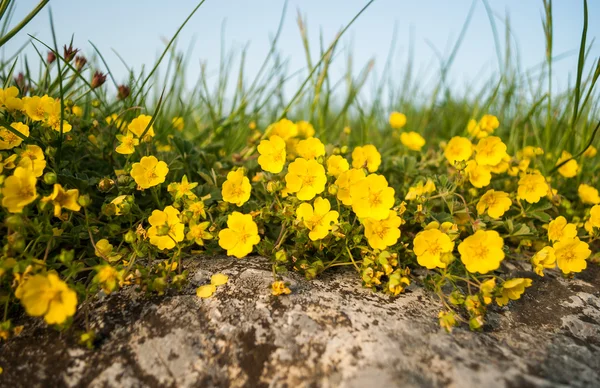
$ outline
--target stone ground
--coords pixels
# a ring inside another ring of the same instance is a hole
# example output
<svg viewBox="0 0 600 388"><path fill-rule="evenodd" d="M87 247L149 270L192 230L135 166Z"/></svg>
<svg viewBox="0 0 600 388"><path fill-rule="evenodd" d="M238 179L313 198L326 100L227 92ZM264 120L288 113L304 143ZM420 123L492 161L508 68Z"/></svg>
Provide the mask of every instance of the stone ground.
<svg viewBox="0 0 600 388"><path fill-rule="evenodd" d="M0 364L4 369L0 382L2 387L81 387L349 387L380 386L424 387L453 386L457 387L600 386L600 267L594 265L574 280L565 281L554 273L536 281L520 301L511 303L510 308L494 308L489 313L489 322L482 333L474 333L463 327L449 334L439 328L437 321L438 301L417 286L395 299L361 288L356 274L349 268L330 272L310 283L293 273L286 279L292 283L293 294L277 298L270 296L271 268L266 260L256 257L237 260L228 258L200 259L193 264L191 283L183 292L161 297L146 298L128 289L100 300L91 308L91 325L100 334L96 349L90 350L77 346L75 330L61 334L36 321L28 320L26 329L20 336L0 345ZM221 272L231 276L228 284L219 288L211 299L200 299L195 296L195 287L208 282L211 274Z"/></svg>

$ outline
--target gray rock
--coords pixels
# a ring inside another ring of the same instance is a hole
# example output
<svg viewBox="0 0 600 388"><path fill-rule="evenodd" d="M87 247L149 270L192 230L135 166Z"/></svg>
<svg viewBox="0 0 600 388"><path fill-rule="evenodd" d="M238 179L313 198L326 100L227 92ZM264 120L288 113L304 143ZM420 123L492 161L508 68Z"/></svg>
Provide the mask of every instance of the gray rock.
<svg viewBox="0 0 600 388"><path fill-rule="evenodd" d="M77 330L81 330L83 317L81 311L71 329L63 334L48 328L38 320L26 319L27 327L21 335L0 345L1 386L132 387L207 387L220 386L243 387L363 387L367 386L438 387L600 386L600 268L594 265L572 281L551 273L535 282L520 301L511 302L510 308L491 308L483 332L475 333L461 326L449 334L439 328L436 317L441 308L436 298L420 287L412 287L404 294L393 298L361 288L357 275L349 268L331 271L314 281L307 281L292 272L286 279L294 292L289 296L277 297L270 296L271 268L267 260L253 257L240 260L225 258L200 258L189 263L191 284L181 292L159 297L145 297L128 288L96 302L88 308L91 325L100 338L94 351L77 346ZM195 287L208 282L210 275L219 272L229 275L230 281L207 300L195 297Z"/></svg>

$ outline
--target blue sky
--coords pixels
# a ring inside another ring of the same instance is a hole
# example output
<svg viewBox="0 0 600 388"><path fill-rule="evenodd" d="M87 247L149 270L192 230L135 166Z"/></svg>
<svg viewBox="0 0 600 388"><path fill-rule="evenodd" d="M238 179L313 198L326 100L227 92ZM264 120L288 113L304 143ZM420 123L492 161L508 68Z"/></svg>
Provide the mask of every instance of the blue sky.
<svg viewBox="0 0 600 388"><path fill-rule="evenodd" d="M102 51L118 80L126 80L126 71L112 50L118 51L128 64L139 70L143 64L151 65L168 39L198 2L191 0L160 1L156 0L114 0L92 1L50 0L50 5L54 16L59 44L69 41L73 33L75 46L92 56L91 41ZM415 65L426 72L437 66L431 46L446 54L459 34L472 2L465 0L377 0L351 28L343 41L343 47L352 49L357 69L373 57L380 73L386 60L395 25L398 31L393 70L401 74L408 52L411 30L413 35ZM249 43L247 62L250 74L257 71L269 48L269 38L276 30L283 4L283 0L207 0L183 31L178 48L186 49L193 36L196 41L191 57L190 77L197 78L200 59L207 62L209 69L217 69L221 45L221 32L224 21L226 48L240 49ZM321 31L327 45L339 30L363 7L367 0L289 0L279 47L292 71L305 66L304 53L296 21L298 10L307 18L309 34L316 49ZM542 0L489 0L495 14L502 41L504 41L504 17L509 14L513 33L512 41L517 42L522 68L530 68L544 60L545 45L541 22ZM477 2L472 22L454 64L451 75L454 84L459 86L472 82L482 73L488 74L498 69L492 32L483 2ZM556 84L563 88L574 77L582 22L583 4L576 0L554 0L555 54L569 52L573 53L556 64ZM2 49L8 56L28 40L27 32L49 43L51 39L48 14L47 10L41 12L27 28ZM600 36L600 1L589 1L589 41ZM18 0L15 21L36 4L37 0ZM345 67L345 61L341 56L332 71L340 73ZM590 55L600 57L600 51L596 44ZM36 56L33 50L28 50L31 59Z"/></svg>

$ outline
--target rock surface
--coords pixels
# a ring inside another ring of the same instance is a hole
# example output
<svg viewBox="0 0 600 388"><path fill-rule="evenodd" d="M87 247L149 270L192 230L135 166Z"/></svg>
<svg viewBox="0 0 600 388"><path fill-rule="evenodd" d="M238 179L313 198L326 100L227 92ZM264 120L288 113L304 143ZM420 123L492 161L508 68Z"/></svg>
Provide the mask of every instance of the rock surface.
<svg viewBox="0 0 600 388"><path fill-rule="evenodd" d="M594 265L574 280L567 281L552 273L536 281L520 301L511 303L510 308L493 308L488 314L488 323L482 333L475 333L462 326L449 335L438 327L439 301L417 286L396 299L361 288L355 272L348 268L327 273L317 280L309 282L292 273L287 278L293 291L291 295L277 298L270 295L271 271L266 259L201 258L191 264L191 284L180 293L150 299L127 289L96 302L90 310L91 325L99 335L96 350L89 350L76 345L76 327L62 334L48 328L37 320L27 320L26 328L21 335L0 345L1 386L12 387L60 386L123 387L261 387L384 387L476 386L495 387L548 386L600 386L600 268ZM195 287L209 282L210 275L219 272L230 275L229 282L207 300L195 297Z"/></svg>

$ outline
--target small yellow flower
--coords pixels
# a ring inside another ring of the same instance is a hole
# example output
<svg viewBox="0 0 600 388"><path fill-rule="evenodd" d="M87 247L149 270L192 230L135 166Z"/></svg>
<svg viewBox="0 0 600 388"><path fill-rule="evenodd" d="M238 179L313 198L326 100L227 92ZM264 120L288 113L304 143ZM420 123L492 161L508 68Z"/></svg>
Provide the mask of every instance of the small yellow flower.
<svg viewBox="0 0 600 388"><path fill-rule="evenodd" d="M401 235L400 228L402 221L395 211L389 211L388 217L386 219L380 220L369 218L364 219L363 222L365 229L365 236L367 239L370 246L374 249L384 250L385 249L396 244Z"/></svg>
<svg viewBox="0 0 600 388"><path fill-rule="evenodd" d="M199 219L197 218L202 217L204 220L206 217L206 213L205 206L204 202L201 200L192 203L188 205L187 210L191 212L194 219Z"/></svg>
<svg viewBox="0 0 600 388"><path fill-rule="evenodd" d="M572 159L558 169L558 171L563 177L570 178L576 176L579 171L579 165L575 159ZM559 159L556 164L557 165L571 158L573 156L569 152L563 151Z"/></svg>
<svg viewBox="0 0 600 388"><path fill-rule="evenodd" d="M218 287L219 286L221 286L227 283L229 279L230 278L226 275L221 273L216 273L211 276L211 284Z"/></svg>
<svg viewBox="0 0 600 388"><path fill-rule="evenodd" d="M445 268L447 264L448 259L446 256L451 255L454 248L454 242L452 242L449 236L438 229L428 229L418 233L414 239L413 244L414 245L413 250L420 265L429 269L437 268Z"/></svg>
<svg viewBox="0 0 600 388"><path fill-rule="evenodd" d="M19 92L18 87L12 86L5 89L0 89L0 106L5 107L8 111L23 110L23 101L17 97Z"/></svg>
<svg viewBox="0 0 600 388"><path fill-rule="evenodd" d="M127 155L135 153L135 148L139 143L139 139L135 138L130 132L125 135L116 135L117 140L119 140L120 144L115 150L117 153Z"/></svg>
<svg viewBox="0 0 600 388"><path fill-rule="evenodd" d="M222 184L222 196L224 201L240 206L249 200L251 193L251 185L249 179L244 174L243 168L238 170L229 172L227 176L227 180Z"/></svg>
<svg viewBox="0 0 600 388"><path fill-rule="evenodd" d="M172 206L166 206L163 211L159 210L154 210L148 220L151 226L148 230L148 235L151 244L157 246L159 250L171 249L175 247L177 243L183 241L184 237L184 231L185 227L180 218L180 212Z"/></svg>
<svg viewBox="0 0 600 388"><path fill-rule="evenodd" d="M110 265L107 264L96 267L97 273L93 279L93 281L101 285L103 292L108 295L116 289L117 289L120 283L123 279L123 270L119 271Z"/></svg>
<svg viewBox="0 0 600 388"><path fill-rule="evenodd" d="M507 155L506 151L507 147L502 141L499 137L494 136L490 136L480 140L475 148L476 154L476 160L478 164L483 165L490 166L494 166L501 162Z"/></svg>
<svg viewBox="0 0 600 388"><path fill-rule="evenodd" d="M313 126L309 122L305 121L299 121L296 123L297 127L297 132L298 130L297 136L301 137L302 138L309 138L314 136L315 134L315 130Z"/></svg>
<svg viewBox="0 0 600 388"><path fill-rule="evenodd" d="M186 239L190 241L194 241L198 246L204 246L204 240L209 240L213 238L212 234L208 230L210 223L208 221L197 224L196 222L192 220L189 226L189 231L186 235Z"/></svg>
<svg viewBox="0 0 600 388"><path fill-rule="evenodd" d="M582 183L578 188L578 194L583 204L591 204L595 205L600 204L600 197L599 193L597 189L589 185Z"/></svg>
<svg viewBox="0 0 600 388"><path fill-rule="evenodd" d="M185 123L183 117L176 116L178 117L172 117L172 124L174 128L178 131L182 131L184 129Z"/></svg>
<svg viewBox="0 0 600 388"><path fill-rule="evenodd" d="M325 154L325 145L317 138L311 137L304 140L299 141L296 147L296 151L299 156L307 160L315 159Z"/></svg>
<svg viewBox="0 0 600 388"><path fill-rule="evenodd" d="M307 160L302 158L298 158L288 166L288 172L285 177L287 190L291 193L296 193L297 198L304 201L313 199L316 195L321 193L324 191L327 180L324 167L315 160Z"/></svg>
<svg viewBox="0 0 600 388"><path fill-rule="evenodd" d="M198 182L189 182L186 174L182 178L181 182L173 182L168 185L168 192L173 196L176 201L184 197L191 200L194 200L198 197L191 191L198 186Z"/></svg>
<svg viewBox="0 0 600 388"><path fill-rule="evenodd" d="M555 268L556 264L556 258L554 248L550 246L546 246L539 251L532 257L531 262L535 273L540 276L544 276L543 269L550 269Z"/></svg>
<svg viewBox="0 0 600 388"><path fill-rule="evenodd" d="M440 327L445 329L448 333L452 332L453 327L457 326L457 322L455 318L455 314L453 311L449 311L445 312L443 311L438 314L438 315Z"/></svg>
<svg viewBox="0 0 600 388"><path fill-rule="evenodd" d="M407 119L406 115L402 113L394 111L390 114L389 118L389 122L390 126L394 129L400 129L406 125Z"/></svg>
<svg viewBox="0 0 600 388"><path fill-rule="evenodd" d="M425 182L419 181L416 186L411 186L406 196L405 195L405 200L414 200L420 198L426 194L433 193L436 189L435 183L429 178Z"/></svg>
<svg viewBox="0 0 600 388"><path fill-rule="evenodd" d="M166 163L158 160L155 156L145 156L141 158L140 162L133 164L130 174L138 185L140 189L147 189L164 182L169 169Z"/></svg>
<svg viewBox="0 0 600 388"><path fill-rule="evenodd" d="M477 211L479 215L483 214L487 211L488 215L492 218L499 218L503 216L505 212L509 210L511 206L512 202L509 197L508 193L501 191L497 191L490 189L481 197L477 205Z"/></svg>
<svg viewBox="0 0 600 388"><path fill-rule="evenodd" d="M592 158L595 157L597 153L597 148L592 145L590 145L582 155L588 158Z"/></svg>
<svg viewBox="0 0 600 388"><path fill-rule="evenodd" d="M122 256L119 254L113 254L113 245L109 243L108 239L101 239L96 242L95 247L95 255L101 258L110 262L114 262L119 260Z"/></svg>
<svg viewBox="0 0 600 388"><path fill-rule="evenodd" d="M352 206L352 199L350 189L352 186L363 179L365 179L366 175L363 169L351 169L340 174L338 178L336 179L335 184L337 187L337 199L341 201L344 205L348 206Z"/></svg>
<svg viewBox="0 0 600 388"><path fill-rule="evenodd" d="M320 197L316 197L314 201L314 207L307 203L300 204L296 211L297 219L303 222L304 226L309 230L309 237L312 241L316 241L326 237L331 229L338 221L339 213L336 211L331 211L331 206L329 201Z"/></svg>
<svg viewBox="0 0 600 388"><path fill-rule="evenodd" d="M43 150L39 146L35 145L27 145L25 149L19 154L20 158L18 166L27 168L33 170L35 177L40 177L43 173L46 166L46 162Z"/></svg>
<svg viewBox="0 0 600 388"><path fill-rule="evenodd" d="M9 213L21 213L24 207L35 201L37 197L36 184L37 180L32 171L29 169L21 167L17 167L12 176L5 179L2 189L2 206L8 209Z"/></svg>
<svg viewBox="0 0 600 388"><path fill-rule="evenodd" d="M343 157L339 155L331 155L327 160L327 174L336 178L337 178L343 173L349 170L349 164L347 160Z"/></svg>
<svg viewBox="0 0 600 388"><path fill-rule="evenodd" d="M115 205L115 215L122 215L126 205L125 199L126 200L128 196L126 195L121 195L114 198L111 202L111 204Z"/></svg>
<svg viewBox="0 0 600 388"><path fill-rule="evenodd" d="M390 210L395 201L395 192L393 188L389 187L386 179L383 175L371 174L364 179L357 182L350 187L350 193L352 200L352 209L359 218L371 218L377 220L381 220L387 218Z"/></svg>
<svg viewBox="0 0 600 388"><path fill-rule="evenodd" d="M49 112L54 108L55 100L47 95L41 97L37 96L29 97L25 97L22 99L23 103L23 109L29 118L33 121L40 121L45 120Z"/></svg>
<svg viewBox="0 0 600 388"><path fill-rule="evenodd" d="M258 158L258 162L263 170L276 174L282 171L286 160L286 143L282 138L276 135L272 135L269 140L262 140L258 146L257 149L260 155Z"/></svg>
<svg viewBox="0 0 600 388"><path fill-rule="evenodd" d="M558 241L564 239L571 239L577 236L577 228L575 224L569 224L564 216L560 216L555 219L549 223L548 230L548 239L553 242Z"/></svg>
<svg viewBox="0 0 600 388"><path fill-rule="evenodd" d="M381 163L381 156L374 145L366 145L364 146L360 146L355 148L352 153L352 167L358 169L363 168L367 168L368 171L372 173L376 171L379 167Z"/></svg>
<svg viewBox="0 0 600 388"><path fill-rule="evenodd" d="M492 295L493 291L496 286L496 279L494 278L488 279L490 280L485 281L480 284L480 289L484 304L488 305L488 304L492 303Z"/></svg>
<svg viewBox="0 0 600 388"><path fill-rule="evenodd" d="M450 164L454 165L458 161L465 161L471 157L473 150L472 142L468 139L463 137L455 136L448 143L444 151L444 155Z"/></svg>
<svg viewBox="0 0 600 388"><path fill-rule="evenodd" d="M11 149L18 146L22 143L23 139L6 128L4 127L0 127L0 150L6 150ZM30 132L28 126L22 123L18 122L14 122L9 126L23 135L25 137L29 137Z"/></svg>
<svg viewBox="0 0 600 388"><path fill-rule="evenodd" d="M258 226L253 220L251 214L243 214L238 212L234 212L228 216L227 224L228 228L221 230L218 235L220 247L226 250L228 255L243 258L253 251L253 246L260 242L260 237L258 234Z"/></svg>
<svg viewBox="0 0 600 388"><path fill-rule="evenodd" d="M478 272L482 274L498 269L505 256L503 251L504 241L496 231L478 230L472 235L463 240L458 247L459 252L461 255L461 260L466 267L468 271L473 273Z"/></svg>
<svg viewBox="0 0 600 388"><path fill-rule="evenodd" d="M411 150L416 151L420 151L425 144L425 139L417 132L412 131L410 132L405 132L401 133L400 138L402 144Z"/></svg>
<svg viewBox="0 0 600 388"><path fill-rule="evenodd" d="M77 117L82 117L84 112L83 113L83 109L79 106L76 105L71 108L72 113Z"/></svg>
<svg viewBox="0 0 600 388"><path fill-rule="evenodd" d="M64 190L60 184L54 184L53 190L52 194L42 198L42 202L45 203L52 202L54 209L54 217L61 217L63 207L64 208L73 211L79 211L81 208L77 201L79 197L79 191L76 189Z"/></svg>
<svg viewBox="0 0 600 388"><path fill-rule="evenodd" d="M532 280L528 278L515 278L507 280L503 283L501 291L501 296L496 297L496 302L499 306L503 306L508 304L509 300L518 300L524 292L526 288L531 286Z"/></svg>
<svg viewBox="0 0 600 388"><path fill-rule="evenodd" d="M478 164L475 160L470 160L467 164L465 171L468 177L470 182L474 187L479 188L485 187L489 185L491 181L491 172L488 166Z"/></svg>
<svg viewBox="0 0 600 388"><path fill-rule="evenodd" d="M497 129L498 128L500 124L498 119L495 115L486 114L480 119L479 126L481 130L489 134L493 133L495 129Z"/></svg>
<svg viewBox="0 0 600 388"><path fill-rule="evenodd" d="M127 127L128 131L135 135L139 138L143 135L151 121L153 117L146 115L142 114L137 117L131 121ZM150 126L143 140L147 141L148 140L155 135L153 126Z"/></svg>
<svg viewBox="0 0 600 388"><path fill-rule="evenodd" d="M22 285L22 289L19 295L22 303L28 315L33 316L43 316L47 324L63 324L67 319L75 314L77 303L77 296L75 291L71 290L66 283L59 278L57 274L49 272L46 276L38 274L31 277Z"/></svg>
<svg viewBox="0 0 600 388"><path fill-rule="evenodd" d="M476 120L472 119L470 119L467 125L467 131L471 136L475 136L477 138L483 138L489 135L486 131L482 131L481 128Z"/></svg>
<svg viewBox="0 0 600 388"><path fill-rule="evenodd" d="M298 135L298 126L290 120L286 119L282 119L276 123L271 124L266 130L266 134L269 138L275 135L281 138L285 141Z"/></svg>
<svg viewBox="0 0 600 388"><path fill-rule="evenodd" d="M558 266L564 274L575 273L580 272L586 268L587 264L586 260L591 254L588 244L579 240L576 236L575 238L566 238L556 242L553 246Z"/></svg>
<svg viewBox="0 0 600 388"><path fill-rule="evenodd" d="M525 174L520 177L518 184L518 189L517 193L519 198L523 199L529 203L537 203L543 197L548 193L549 187L545 179L541 174Z"/></svg>
<svg viewBox="0 0 600 388"><path fill-rule="evenodd" d="M291 291L286 285L283 281L276 281L272 283L271 287L272 291L271 290L273 296L286 295L291 294Z"/></svg>

